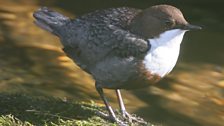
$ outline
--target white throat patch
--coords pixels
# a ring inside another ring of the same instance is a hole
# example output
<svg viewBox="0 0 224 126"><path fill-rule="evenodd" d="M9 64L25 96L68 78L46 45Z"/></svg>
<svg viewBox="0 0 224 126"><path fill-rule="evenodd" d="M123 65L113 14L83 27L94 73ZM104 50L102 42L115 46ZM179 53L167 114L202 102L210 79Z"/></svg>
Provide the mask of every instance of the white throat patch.
<svg viewBox="0 0 224 126"><path fill-rule="evenodd" d="M157 74L162 77L169 73L172 70L176 63L179 55L179 51L181 42L186 31L185 30L177 29L172 29L174 30L170 30L163 33L158 37L153 39L149 39L151 46L150 50L148 51L146 56L145 57L143 62L145 66L145 68L153 74Z"/></svg>

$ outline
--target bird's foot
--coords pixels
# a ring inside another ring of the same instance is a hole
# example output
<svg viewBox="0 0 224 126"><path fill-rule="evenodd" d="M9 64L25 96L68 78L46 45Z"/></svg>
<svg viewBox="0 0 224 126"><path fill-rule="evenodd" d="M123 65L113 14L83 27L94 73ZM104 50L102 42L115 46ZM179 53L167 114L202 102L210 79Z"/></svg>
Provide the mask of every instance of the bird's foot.
<svg viewBox="0 0 224 126"><path fill-rule="evenodd" d="M145 124L145 125L148 123L146 122L141 118L134 116L133 116L126 111L122 111L122 117L130 123L136 122L140 124Z"/></svg>
<svg viewBox="0 0 224 126"><path fill-rule="evenodd" d="M116 123L120 126L128 126L128 124L118 119L117 117L113 116L110 115L100 111L97 111L96 114L100 117L106 120L108 120L112 122Z"/></svg>

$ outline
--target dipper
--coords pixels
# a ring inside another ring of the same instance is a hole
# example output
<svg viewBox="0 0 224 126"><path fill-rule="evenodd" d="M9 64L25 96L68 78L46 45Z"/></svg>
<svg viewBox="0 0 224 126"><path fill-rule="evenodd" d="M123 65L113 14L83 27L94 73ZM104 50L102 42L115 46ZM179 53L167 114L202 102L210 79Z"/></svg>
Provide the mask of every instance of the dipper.
<svg viewBox="0 0 224 126"><path fill-rule="evenodd" d="M181 42L186 31L197 29L201 29L201 27L189 24L185 19L181 11L175 7L168 5L156 5L143 10L134 8L125 7L105 9L106 10L98 10L73 19L71 19L57 12L51 10L46 7L43 7L34 12L35 22L38 26L50 32L59 37L64 47L63 50L77 65L90 74L95 80L95 87L104 102L109 113L110 120L118 122L119 121L104 95L103 88L114 89L116 92L123 117L128 119L132 118L127 112L124 106L122 98L120 93L120 89L130 89L143 88L151 85L157 82L171 71L175 65L178 58L180 46Z"/></svg>

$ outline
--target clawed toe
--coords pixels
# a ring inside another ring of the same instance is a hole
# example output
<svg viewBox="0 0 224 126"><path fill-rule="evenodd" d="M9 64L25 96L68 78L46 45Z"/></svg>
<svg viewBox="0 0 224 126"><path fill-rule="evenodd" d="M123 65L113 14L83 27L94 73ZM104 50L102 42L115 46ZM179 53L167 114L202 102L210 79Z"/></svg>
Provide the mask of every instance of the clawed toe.
<svg viewBox="0 0 224 126"><path fill-rule="evenodd" d="M96 114L100 117L106 119L104 120L109 120L109 121L119 124L119 126L128 126L126 123L120 120L116 117L114 117L103 112L99 111L97 111Z"/></svg>
<svg viewBox="0 0 224 126"><path fill-rule="evenodd" d="M122 113L122 117L130 123L136 122L142 124L147 124L143 119L136 117L133 116L126 111L125 111L123 112Z"/></svg>

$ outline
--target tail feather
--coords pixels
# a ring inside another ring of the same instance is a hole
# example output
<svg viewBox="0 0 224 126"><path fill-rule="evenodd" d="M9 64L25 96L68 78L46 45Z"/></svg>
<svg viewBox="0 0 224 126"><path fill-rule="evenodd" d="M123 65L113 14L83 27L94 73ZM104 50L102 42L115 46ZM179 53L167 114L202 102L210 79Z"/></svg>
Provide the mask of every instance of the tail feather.
<svg viewBox="0 0 224 126"><path fill-rule="evenodd" d="M58 35L58 28L59 28L65 25L70 19L67 17L55 11L51 10L46 7L43 7L39 9L33 13L33 16L35 19L34 23L43 29L54 34Z"/></svg>

